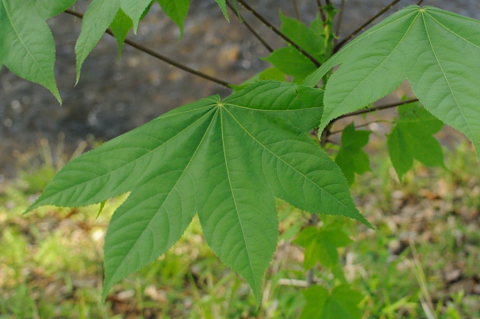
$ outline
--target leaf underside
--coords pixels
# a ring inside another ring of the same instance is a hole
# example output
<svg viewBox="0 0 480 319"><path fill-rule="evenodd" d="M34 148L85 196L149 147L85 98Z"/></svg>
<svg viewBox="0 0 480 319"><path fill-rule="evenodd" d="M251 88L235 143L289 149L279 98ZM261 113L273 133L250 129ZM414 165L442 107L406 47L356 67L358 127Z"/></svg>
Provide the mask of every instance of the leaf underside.
<svg viewBox="0 0 480 319"><path fill-rule="evenodd" d="M480 21L428 6L421 8L417 6L408 6L384 20L354 40L329 60L304 81L305 86L314 86L334 65L343 64L330 78L325 89L325 109L320 127L322 131L330 121L343 114L357 110L381 98L396 89L404 79L408 79L415 94L427 110L439 119L463 133L472 141L478 152L480 145L480 109L477 104L480 99L480 39Z"/></svg>
<svg viewBox="0 0 480 319"><path fill-rule="evenodd" d="M312 213L343 215L369 224L358 212L351 198L346 180L338 167L322 149L305 133L319 122L322 111L322 91L286 83L270 81L256 83L222 101L216 95L178 108L71 161L55 177L29 211L42 205L80 206L98 203L123 193L131 191L127 200L114 214L107 232L105 246L105 269L104 298L114 283L152 262L172 246L180 237L196 212L198 214L206 240L216 255L250 284L259 303L263 276L276 248L278 227L274 196L285 200L299 208Z"/></svg>

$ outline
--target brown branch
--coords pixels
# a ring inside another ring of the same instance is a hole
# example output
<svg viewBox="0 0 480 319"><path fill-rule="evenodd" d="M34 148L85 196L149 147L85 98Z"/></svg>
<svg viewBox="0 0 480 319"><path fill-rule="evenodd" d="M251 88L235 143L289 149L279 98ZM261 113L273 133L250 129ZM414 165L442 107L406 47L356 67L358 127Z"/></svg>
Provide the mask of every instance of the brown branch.
<svg viewBox="0 0 480 319"><path fill-rule="evenodd" d="M373 123L391 123L391 121L385 120L374 120L376 121L371 121L367 123L359 125L354 126L355 128L356 129L368 126ZM330 132L329 136L336 134L343 132L343 131L345 128L342 129Z"/></svg>
<svg viewBox="0 0 480 319"><path fill-rule="evenodd" d="M416 5L420 6L423 2L425 0L419 0Z"/></svg>
<svg viewBox="0 0 480 319"><path fill-rule="evenodd" d="M389 104L374 107L366 109L364 109L349 113L343 115L331 121L330 124L334 123L333 122L343 118L349 117L362 114L369 113L376 111L382 110L399 106L410 103L416 102L418 101L417 97L412 99L406 100Z"/></svg>
<svg viewBox="0 0 480 319"><path fill-rule="evenodd" d="M337 24L335 34L336 36L340 36L339 35L341 28L343 18L343 14L345 5L345 0L342 0L341 3L340 7L340 11L338 15Z"/></svg>
<svg viewBox="0 0 480 319"><path fill-rule="evenodd" d="M180 69L197 76L216 83L228 88L231 88L229 83L206 74L193 69L158 53L154 51L135 42L125 38L125 43L155 58L165 62ZM80 13L73 10L68 9L64 12L79 18L82 20L84 15ZM109 28L104 32L114 37L113 33Z"/></svg>
<svg viewBox="0 0 480 319"><path fill-rule="evenodd" d="M323 10L323 6L320 1L321 0L316 0L317 5L320 15L322 22L325 23L326 19L325 14Z"/></svg>
<svg viewBox="0 0 480 319"><path fill-rule="evenodd" d="M264 24L268 27L275 33L298 50L302 54L309 59L318 67L322 64L318 61L312 56L298 45L292 40L274 26L260 14L251 7L243 0L237 0L238 4L239 3Z"/></svg>
<svg viewBox="0 0 480 319"><path fill-rule="evenodd" d="M385 7L381 10L378 13L368 20L344 39L337 44L334 48L333 52L335 53L336 52L347 42L369 25L377 18L384 13L390 9L397 3L402 0L394 0L389 5Z"/></svg>
<svg viewBox="0 0 480 319"><path fill-rule="evenodd" d="M292 0L293 4L296 17L297 20L300 21L300 16L298 7L297 0Z"/></svg>
<svg viewBox="0 0 480 319"><path fill-rule="evenodd" d="M236 14L239 19L249 30L269 52L273 52L274 51L272 47L261 37L259 33L255 31L251 25L246 21L230 2L230 1L227 0L226 3L232 11L236 12Z"/></svg>

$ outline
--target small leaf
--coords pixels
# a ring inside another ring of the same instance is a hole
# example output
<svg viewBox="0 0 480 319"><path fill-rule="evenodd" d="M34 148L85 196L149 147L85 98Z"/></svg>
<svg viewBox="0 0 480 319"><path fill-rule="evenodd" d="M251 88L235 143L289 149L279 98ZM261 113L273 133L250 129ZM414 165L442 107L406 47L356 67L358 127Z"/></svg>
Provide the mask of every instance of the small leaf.
<svg viewBox="0 0 480 319"><path fill-rule="evenodd" d="M182 37L184 30L184 22L187 15L190 4L190 0L157 0L165 13L168 16L177 24L180 29L180 38Z"/></svg>
<svg viewBox="0 0 480 319"><path fill-rule="evenodd" d="M443 126L442 122L433 116L417 103L409 103L398 108L398 116L395 121L395 124L392 128L391 132L388 136L387 143L389 154L393 165L401 181L403 175L412 167L414 158L418 160L427 166L439 166L445 168L443 158L443 152L440 143L432 135L440 131Z"/></svg>
<svg viewBox="0 0 480 319"><path fill-rule="evenodd" d="M285 74L293 76L296 78L296 83L301 82L304 78L310 74L315 71L316 67L314 63L306 57L295 48L291 46L282 48L276 50L272 52L270 56L263 59L273 64L274 66Z"/></svg>
<svg viewBox="0 0 480 319"><path fill-rule="evenodd" d="M305 255L304 266L305 270L313 268L318 261L324 266L333 269L338 263L338 259L339 257L337 249L339 247L344 247L353 241L349 238L337 225L335 226L323 227L320 229L313 227L308 227L303 230L294 241L294 243L305 248Z"/></svg>
<svg viewBox="0 0 480 319"><path fill-rule="evenodd" d="M44 18L40 17L36 9L27 1L8 1L2 0L0 4L0 47L0 59L12 72L25 79L42 85L49 89L61 104L61 98L57 88L54 76L55 48L53 36Z"/></svg>
<svg viewBox="0 0 480 319"><path fill-rule="evenodd" d="M366 172L371 170L370 167L369 156L361 149L368 144L370 132L368 131L356 130L353 122L344 128L342 133L341 146L335 158L335 162L342 170L350 185L353 184L355 177L355 173L359 174L363 174Z"/></svg>
<svg viewBox="0 0 480 319"><path fill-rule="evenodd" d="M31 0L37 11L42 18L46 20L59 14L66 10L69 7L75 3L75 0Z"/></svg>
<svg viewBox="0 0 480 319"><path fill-rule="evenodd" d="M322 110L322 91L291 84L271 81L256 83L221 101L216 95L176 109L71 161L58 173L39 198L27 211L43 205L79 206L97 203L131 190L128 200L114 213L107 232L105 244L105 278L103 298L114 283L154 261L178 240L196 212L198 213L205 238L215 254L249 283L259 303L263 276L272 258L277 244L278 224L274 195L308 212L348 216L371 226L356 209L341 171L325 152L305 134L318 123Z"/></svg>
<svg viewBox="0 0 480 319"><path fill-rule="evenodd" d="M474 143L478 153L480 149L480 110L477 106L480 100L480 77L478 76L480 68L480 21L429 6L422 8L415 6L408 6L384 20L358 37L325 63L303 83L308 86L314 86L334 65L343 64L330 78L326 86L325 101L325 110L320 127L322 131L331 120L343 114L360 109L366 105L377 100L391 92L401 84L404 79L408 79L415 94L427 110L439 119L463 133Z"/></svg>
<svg viewBox="0 0 480 319"><path fill-rule="evenodd" d="M124 13L122 9L119 9L116 16L110 26L110 28L115 37L117 41L118 49L118 58L120 59L124 42L128 33L133 27L133 23L130 17Z"/></svg>
<svg viewBox="0 0 480 319"><path fill-rule="evenodd" d="M76 83L78 83L82 65L86 58L98 42L114 19L120 7L120 0L93 0L86 11L82 21L81 32L75 46L75 50L77 61L77 74Z"/></svg>
<svg viewBox="0 0 480 319"><path fill-rule="evenodd" d="M294 42L304 50L320 61L323 61L324 57L324 46L323 37L297 20L284 16L280 11L280 17L282 22L282 26L281 31Z"/></svg>
<svg viewBox="0 0 480 319"><path fill-rule="evenodd" d="M216 1L225 17L228 22L230 22L228 15L227 9L226 6L226 0L216 0Z"/></svg>
<svg viewBox="0 0 480 319"><path fill-rule="evenodd" d="M355 290L351 289L350 285L341 285L336 287L329 293L324 287L318 286L313 286L303 292L305 298L307 302L301 314L300 319L336 319L340 318L345 319L362 319L362 312L358 309L358 305L363 298L363 295Z"/></svg>
<svg viewBox="0 0 480 319"><path fill-rule="evenodd" d="M134 31L136 35L139 22L145 10L149 7L153 0L120 0L121 5L120 6L124 13L130 17L133 23ZM175 2L175 0L171 0L171 2Z"/></svg>

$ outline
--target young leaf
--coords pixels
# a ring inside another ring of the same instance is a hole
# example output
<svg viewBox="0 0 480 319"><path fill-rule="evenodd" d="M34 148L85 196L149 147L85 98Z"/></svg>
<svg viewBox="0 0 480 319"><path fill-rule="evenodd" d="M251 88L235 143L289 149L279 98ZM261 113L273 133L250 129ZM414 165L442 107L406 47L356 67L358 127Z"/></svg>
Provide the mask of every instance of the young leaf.
<svg viewBox="0 0 480 319"><path fill-rule="evenodd" d="M168 16L177 24L180 29L180 38L182 37L184 29L184 22L187 15L190 3L190 0L157 0L165 13Z"/></svg>
<svg viewBox="0 0 480 319"><path fill-rule="evenodd" d="M302 23L295 19L286 17L280 11L280 16L282 23L281 31L299 46L319 61L323 61L324 47L323 36L319 35L313 30Z"/></svg>
<svg viewBox="0 0 480 319"><path fill-rule="evenodd" d="M241 275L250 285L259 303L262 278L276 248L278 225L274 196L281 198L308 212L348 216L370 225L356 209L341 171L325 152L304 133L315 126L322 114L322 91L279 82L259 82L221 101L217 95L178 108L71 161L58 173L39 198L27 211L43 205L79 206L97 203L131 190L129 198L114 214L107 232L105 247L105 270L104 297L113 284L155 260L178 240L194 215L198 213L206 240L214 252L223 262Z"/></svg>
<svg viewBox="0 0 480 319"><path fill-rule="evenodd" d="M1 0L0 5L0 48L0 59L12 72L25 79L42 85L49 89L61 104L61 98L59 94L54 76L55 49L54 40L50 30L44 18L40 17L34 6L28 1L9 1Z"/></svg>
<svg viewBox="0 0 480 319"><path fill-rule="evenodd" d="M308 227L303 230L294 241L294 243L305 248L304 268L307 270L313 268L317 261L324 266L332 269L337 265L339 256L338 253L337 248L346 246L353 241L337 226L330 226L328 227L323 227L320 229L313 227Z"/></svg>
<svg viewBox="0 0 480 319"><path fill-rule="evenodd" d="M144 12L149 6L151 4L152 0L120 0L121 6L120 6L124 13L128 15L131 19L133 23L134 31L135 35L137 32L137 30L139 22ZM171 2L175 2L175 0L171 0Z"/></svg>
<svg viewBox="0 0 480 319"><path fill-rule="evenodd" d="M393 91L404 79L408 79L415 94L427 110L438 118L466 135L474 144L478 152L480 148L480 110L477 106L480 100L480 79L478 75L480 70L480 21L429 6L422 8L415 6L409 6L387 18L357 38L325 63L303 83L308 86L314 86L329 69L338 64L343 64L330 78L326 86L324 115L320 127L321 131L333 119L341 115L361 108Z"/></svg>
<svg viewBox="0 0 480 319"><path fill-rule="evenodd" d="M69 7L75 3L75 0L31 0L37 11L40 16L45 20L55 16L63 12Z"/></svg>
<svg viewBox="0 0 480 319"><path fill-rule="evenodd" d="M370 132L368 131L356 130L353 122L344 128L342 135L340 149L335 158L336 164L341 168L347 179L349 185L353 184L355 177L355 173L359 174L363 174L366 172L371 170L370 167L369 156L361 149L368 144Z"/></svg>
<svg viewBox="0 0 480 319"><path fill-rule="evenodd" d="M391 160L400 180L405 173L412 167L414 158L418 160L427 166L437 166L444 167L443 157L443 152L440 144L432 135L437 133L443 127L443 123L429 113L417 103L412 103L398 107L398 116L387 140L388 149Z"/></svg>
<svg viewBox="0 0 480 319"><path fill-rule="evenodd" d="M362 314L358 308L358 305L363 298L362 294L350 288L350 285L341 285L336 287L329 293L324 287L318 286L313 286L303 292L305 298L307 302L301 314L300 319L335 319L339 318L346 319L362 319Z"/></svg>
<svg viewBox="0 0 480 319"><path fill-rule="evenodd" d="M82 21L81 32L75 46L75 50L77 61L77 75L76 82L78 83L81 71L81 67L86 58L98 42L115 17L120 7L120 0L93 0L86 11Z"/></svg>
<svg viewBox="0 0 480 319"><path fill-rule="evenodd" d="M315 64L301 53L295 48L291 46L287 47L278 49L271 53L272 54L263 60L267 61L271 63L278 69L284 73L290 75L294 77L294 82L298 83L303 81L305 77L314 72L316 68Z"/></svg>
<svg viewBox="0 0 480 319"><path fill-rule="evenodd" d="M124 13L122 9L119 9L112 23L111 22L110 28L117 41L118 49L118 58L120 59L124 42L128 33L133 27L133 21L129 16Z"/></svg>

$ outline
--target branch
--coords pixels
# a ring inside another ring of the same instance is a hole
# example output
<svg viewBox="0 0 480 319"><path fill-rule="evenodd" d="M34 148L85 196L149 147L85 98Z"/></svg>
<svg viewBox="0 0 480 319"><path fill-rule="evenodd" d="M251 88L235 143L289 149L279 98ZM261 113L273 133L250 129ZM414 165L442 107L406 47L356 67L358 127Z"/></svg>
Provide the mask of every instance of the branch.
<svg viewBox="0 0 480 319"><path fill-rule="evenodd" d="M391 121L385 120L374 120L376 121L371 121L364 124L354 126L355 128L356 129L368 126L373 123L391 123ZM343 131L345 128L342 129L330 132L329 136L330 135L332 135L337 134L343 132ZM330 143L330 140L329 141Z"/></svg>
<svg viewBox="0 0 480 319"><path fill-rule="evenodd" d="M372 112L382 110L399 106L410 103L416 102L418 101L417 97L412 99L406 100L394 103L378 106L353 112L346 114L343 115L331 121L330 124L340 119L348 117Z"/></svg>
<svg viewBox="0 0 480 319"><path fill-rule="evenodd" d="M297 0L292 0L293 4L296 17L297 20L300 21L300 16L298 7Z"/></svg>
<svg viewBox="0 0 480 319"><path fill-rule="evenodd" d="M154 51L135 42L125 38L125 43L149 55L158 59L187 72L197 76L216 83L228 88L231 88L229 83L206 74L193 69L158 53ZM69 9L68 8L65 12L78 18L83 19L83 14ZM113 33L109 28L104 32L114 37Z"/></svg>
<svg viewBox="0 0 480 319"><path fill-rule="evenodd" d="M377 18L385 12L392 8L393 6L401 0L394 0L389 5L385 7L381 10L374 16L368 20L343 40L337 44L334 48L333 52L335 53L347 42L366 27L370 24Z"/></svg>
<svg viewBox="0 0 480 319"><path fill-rule="evenodd" d="M274 51L272 47L260 36L258 32L256 32L253 28L241 15L230 2L231 1L226 1L227 6L233 11L237 13L235 14L239 19L249 30L264 46L270 53Z"/></svg>
<svg viewBox="0 0 480 319"><path fill-rule="evenodd" d="M243 0L237 0L238 4L239 3L244 7L252 14L263 23L288 43L295 47L295 48L314 63L316 67L320 67L321 63L299 46L292 40L274 26L269 22L261 15L251 7Z"/></svg>
<svg viewBox="0 0 480 319"><path fill-rule="evenodd" d="M419 0L416 5L420 6L424 0Z"/></svg>
<svg viewBox="0 0 480 319"><path fill-rule="evenodd" d="M341 2L339 15L338 16L336 29L335 34L336 35L338 36L340 32L341 28L342 21L343 19L343 15L345 4L345 0L342 0Z"/></svg>
<svg viewBox="0 0 480 319"><path fill-rule="evenodd" d="M324 22L325 24L326 19L325 14L323 10L323 7L320 1L321 0L316 0L318 9L319 11L322 22Z"/></svg>

